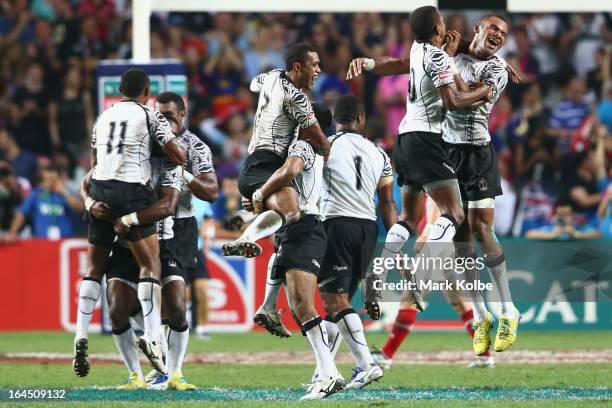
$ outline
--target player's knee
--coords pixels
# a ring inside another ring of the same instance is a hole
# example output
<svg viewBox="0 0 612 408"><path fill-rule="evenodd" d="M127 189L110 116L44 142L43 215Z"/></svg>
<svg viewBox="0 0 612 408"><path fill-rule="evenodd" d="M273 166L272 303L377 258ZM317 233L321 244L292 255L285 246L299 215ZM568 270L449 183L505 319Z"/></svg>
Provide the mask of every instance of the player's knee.
<svg viewBox="0 0 612 408"><path fill-rule="evenodd" d="M152 278L159 279L161 272L161 263L158 257L157 259L152 259L145 263L145 264L140 266L140 278Z"/></svg>
<svg viewBox="0 0 612 408"><path fill-rule="evenodd" d="M117 303L109 303L109 317L111 321L112 327L117 328L121 328L126 326L129 322L129 313L127 308Z"/></svg>
<svg viewBox="0 0 612 408"><path fill-rule="evenodd" d="M287 211L283 214L285 218L286 223L290 224L295 223L297 223L300 219L301 215L299 210L295 211L294 210L290 210L288 211Z"/></svg>
<svg viewBox="0 0 612 408"><path fill-rule="evenodd" d="M169 320L170 324L176 327L181 327L187 325L186 316L186 307L184 302L177 301L172 303L166 310L168 320Z"/></svg>
<svg viewBox="0 0 612 408"><path fill-rule="evenodd" d="M492 239L492 230L490 226L485 223L481 222L477 222L472 225L472 230L474 238L479 242L484 242L488 241Z"/></svg>

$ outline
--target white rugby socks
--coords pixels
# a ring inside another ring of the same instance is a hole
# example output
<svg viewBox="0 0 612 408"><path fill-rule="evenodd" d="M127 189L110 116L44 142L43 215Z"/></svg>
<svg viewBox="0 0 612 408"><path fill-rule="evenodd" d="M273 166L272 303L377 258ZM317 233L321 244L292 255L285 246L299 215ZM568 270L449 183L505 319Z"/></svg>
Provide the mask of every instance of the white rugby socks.
<svg viewBox="0 0 612 408"><path fill-rule="evenodd" d="M144 337L149 341L157 343L159 342L160 329L161 323L160 311L161 301L161 288L159 283L156 279L150 278L140 279L138 286L138 298L141 305L144 322Z"/></svg>
<svg viewBox="0 0 612 408"><path fill-rule="evenodd" d="M330 352L333 359L335 359L337 353L339 349L342 342L342 337L339 330L337 324L332 321L332 317L328 315L322 322L326 328L329 348L330 348Z"/></svg>
<svg viewBox="0 0 612 408"><path fill-rule="evenodd" d="M475 322L482 323L487 318L488 312L482 293L476 289L471 290L465 290L465 294L468 298L471 304L473 312L473 318ZM468 263L471 267L465 269L464 275L466 282L475 282L479 280L479 273L475 262L466 262L466 266ZM473 259L477 258L475 253L464 258L467 259Z"/></svg>
<svg viewBox="0 0 612 408"><path fill-rule="evenodd" d="M263 310L267 312L272 312L276 311L277 300L279 292L283 283L282 279L275 279L271 277L272 273L272 268L276 257L276 253L271 255L271 256L268 262L266 284L264 301L262 305Z"/></svg>
<svg viewBox="0 0 612 408"><path fill-rule="evenodd" d="M354 309L351 308L343 310L336 314L334 319L342 337L346 342L356 361L357 366L363 369L368 369L374 361L370 353L364 333L362 321Z"/></svg>
<svg viewBox="0 0 612 408"><path fill-rule="evenodd" d="M101 285L99 281L88 277L84 277L79 288L79 295L77 319L75 339L83 338L87 338L88 334L88 329L98 300L100 296L101 289Z"/></svg>
<svg viewBox="0 0 612 408"><path fill-rule="evenodd" d="M168 370L168 377L172 376L176 372L182 372L182 366L188 345L189 335L189 330L188 325L181 327L171 327L170 325L167 338L168 344L167 364Z"/></svg>
<svg viewBox="0 0 612 408"><path fill-rule="evenodd" d="M118 349L127 368L131 373L133 372L137 373L139 380L143 381L143 376L140 365L138 349L136 345L137 339L133 329L129 325L124 328L117 330L113 330L113 338L117 348Z"/></svg>
<svg viewBox="0 0 612 408"><path fill-rule="evenodd" d="M381 256L385 258L389 257L393 257L397 254L400 253L407 240L410 238L411 234L409 226L405 223L400 221L396 223L391 227L387 233L385 240L384 248Z"/></svg>
<svg viewBox="0 0 612 408"><path fill-rule="evenodd" d="M493 283L497 293L498 299L497 299L501 304L501 313L510 319L514 318L516 309L511 296L508 279L505 258L503 254L497 258L491 261L486 260L486 266L487 266Z"/></svg>
<svg viewBox="0 0 612 408"><path fill-rule="evenodd" d="M337 371L330 350L328 343L328 336L325 325L323 325L322 320L320 316L317 316L312 319L302 324L302 330L305 334L314 352L317 366L316 370L320 378L324 379L328 379L336 376Z"/></svg>
<svg viewBox="0 0 612 408"><path fill-rule="evenodd" d="M454 218L447 214L443 214L431 226L427 242L433 242L452 243L454 237L456 233L457 226L457 222Z"/></svg>
<svg viewBox="0 0 612 408"><path fill-rule="evenodd" d="M281 213L274 210L267 210L257 216L253 222L248 226L241 236L235 241L244 241L255 242L260 239L264 238L276 232L284 225L285 221Z"/></svg>

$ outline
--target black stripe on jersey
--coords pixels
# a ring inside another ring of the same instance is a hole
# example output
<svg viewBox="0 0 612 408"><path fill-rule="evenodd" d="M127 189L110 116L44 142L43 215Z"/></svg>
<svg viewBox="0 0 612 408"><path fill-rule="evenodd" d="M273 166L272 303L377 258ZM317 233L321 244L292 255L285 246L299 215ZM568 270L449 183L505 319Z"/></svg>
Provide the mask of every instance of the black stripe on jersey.
<svg viewBox="0 0 612 408"><path fill-rule="evenodd" d="M152 135L150 127L150 122L148 113L146 108L142 105L138 103L134 102L135 103L142 108L145 114L146 118L146 125L148 133L150 139L152 139Z"/></svg>

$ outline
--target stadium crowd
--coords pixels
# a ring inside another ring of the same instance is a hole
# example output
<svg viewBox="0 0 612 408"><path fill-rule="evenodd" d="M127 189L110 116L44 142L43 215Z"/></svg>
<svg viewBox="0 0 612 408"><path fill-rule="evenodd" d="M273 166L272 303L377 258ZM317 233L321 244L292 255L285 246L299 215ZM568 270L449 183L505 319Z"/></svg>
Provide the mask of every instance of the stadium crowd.
<svg viewBox="0 0 612 408"><path fill-rule="evenodd" d="M612 237L612 216L609 202L612 197L612 78L612 50L604 44L612 42L612 14L550 14L510 15L511 31L508 43L500 53L523 78L521 85L510 84L490 117L490 129L499 157L505 195L499 199L496 224L498 235L526 236L541 239ZM0 5L0 227L0 240L14 241L24 223L30 224L30 236L54 238L83 235L84 227L76 192L89 164L89 137L97 109L94 99L96 65L102 59L131 58L131 2L124 0L1 0ZM407 58L412 41L407 14L303 14L155 13L151 22L151 58L177 58L184 62L188 74L189 128L211 147L222 189L218 202L207 212L212 221L205 235L231 238L236 236L225 219L240 205L235 180L246 155L256 101L248 86L251 79L260 72L284 66L283 52L287 46L298 41L309 41L318 48L323 71L315 83L312 99L331 107L340 95L351 92L364 100L368 116L367 135L389 151L405 109L409 76L380 77L369 73L349 82L344 79L352 57L388 55ZM447 29L458 30L464 38L471 38L471 26L482 13L446 14Z"/></svg>

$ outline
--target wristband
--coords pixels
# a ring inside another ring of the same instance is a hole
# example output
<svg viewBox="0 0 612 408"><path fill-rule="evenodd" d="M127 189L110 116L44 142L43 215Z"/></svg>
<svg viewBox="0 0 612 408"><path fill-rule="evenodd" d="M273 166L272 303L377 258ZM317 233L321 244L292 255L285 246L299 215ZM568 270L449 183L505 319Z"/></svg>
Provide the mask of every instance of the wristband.
<svg viewBox="0 0 612 408"><path fill-rule="evenodd" d="M375 60L370 58L364 58L363 67L364 70L369 71L373 70L375 66Z"/></svg>
<svg viewBox="0 0 612 408"><path fill-rule="evenodd" d="M185 170L183 170L183 182L184 180L185 184L189 184L193 181L194 177L192 174Z"/></svg>
<svg viewBox="0 0 612 408"><path fill-rule="evenodd" d="M255 191L252 196L252 201L255 201L262 202L264 199L263 195L259 189Z"/></svg>
<svg viewBox="0 0 612 408"><path fill-rule="evenodd" d="M87 211L90 211L91 208L96 202L97 201L90 197L87 197L85 201L85 207Z"/></svg>
<svg viewBox="0 0 612 408"><path fill-rule="evenodd" d="M139 225L139 221L137 217L137 212L133 212L131 213L121 217L121 221L125 226L130 227L134 225Z"/></svg>

